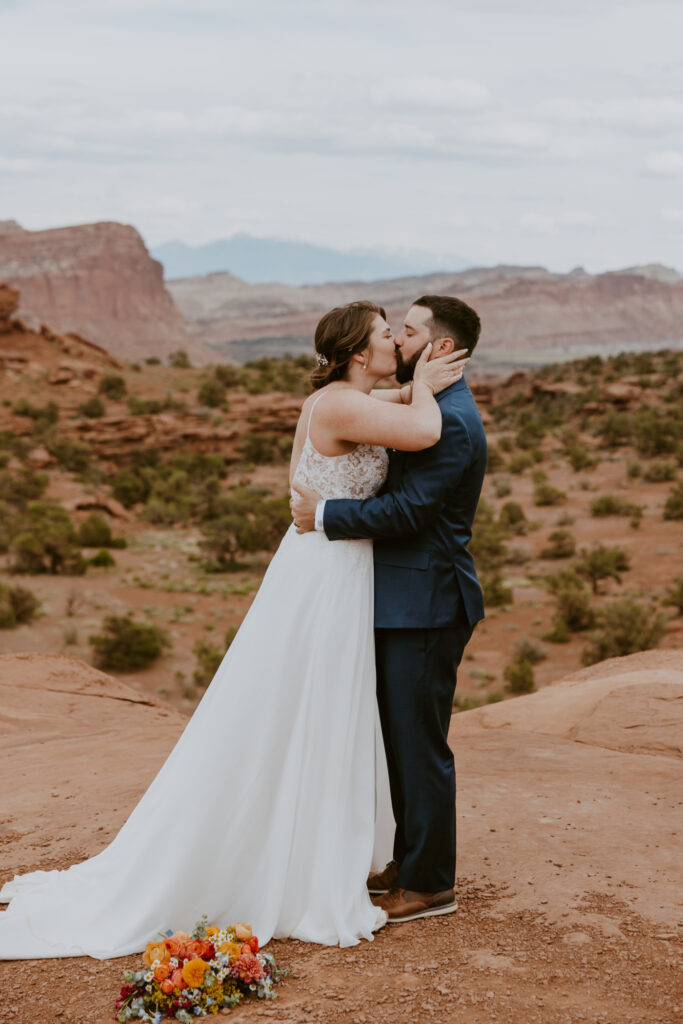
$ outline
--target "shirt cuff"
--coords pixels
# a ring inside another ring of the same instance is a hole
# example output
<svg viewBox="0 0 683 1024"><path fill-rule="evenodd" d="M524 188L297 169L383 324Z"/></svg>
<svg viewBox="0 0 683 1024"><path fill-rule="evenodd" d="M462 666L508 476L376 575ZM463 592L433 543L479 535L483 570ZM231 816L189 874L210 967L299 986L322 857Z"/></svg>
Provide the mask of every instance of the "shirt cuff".
<svg viewBox="0 0 683 1024"><path fill-rule="evenodd" d="M325 500L321 500L316 504L315 519L315 531L324 532L324 523L323 519L324 515Z"/></svg>

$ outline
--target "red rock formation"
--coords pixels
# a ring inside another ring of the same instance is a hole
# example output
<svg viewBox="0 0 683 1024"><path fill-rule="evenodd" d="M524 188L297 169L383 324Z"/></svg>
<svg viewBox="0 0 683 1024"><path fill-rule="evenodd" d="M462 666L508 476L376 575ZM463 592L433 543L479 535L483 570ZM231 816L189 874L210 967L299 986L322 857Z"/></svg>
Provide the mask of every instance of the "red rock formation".
<svg viewBox="0 0 683 1024"><path fill-rule="evenodd" d="M161 265L151 258L138 232L131 226L106 222L40 231L25 231L13 222L0 222L0 278L21 290L21 300L18 312L35 330L46 321L59 333L73 332L85 336L119 357L137 359L152 356L162 357L179 348L185 348L193 357L201 359L202 346L193 343L186 330L182 317L164 286Z"/></svg>

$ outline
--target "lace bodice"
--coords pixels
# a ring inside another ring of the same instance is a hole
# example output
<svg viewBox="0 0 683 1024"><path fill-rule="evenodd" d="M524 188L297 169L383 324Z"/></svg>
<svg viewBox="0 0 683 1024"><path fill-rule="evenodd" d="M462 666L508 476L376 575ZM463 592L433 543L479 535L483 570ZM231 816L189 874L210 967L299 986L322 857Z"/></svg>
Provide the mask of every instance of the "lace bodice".
<svg viewBox="0 0 683 1024"><path fill-rule="evenodd" d="M316 450L310 439L310 423L313 409L322 394L312 402L309 418L307 434L293 479L294 488L298 481L316 491L323 499L342 498L362 499L375 495L385 480L388 467L388 456L384 447L366 444L360 444L351 452L335 456L326 456Z"/></svg>

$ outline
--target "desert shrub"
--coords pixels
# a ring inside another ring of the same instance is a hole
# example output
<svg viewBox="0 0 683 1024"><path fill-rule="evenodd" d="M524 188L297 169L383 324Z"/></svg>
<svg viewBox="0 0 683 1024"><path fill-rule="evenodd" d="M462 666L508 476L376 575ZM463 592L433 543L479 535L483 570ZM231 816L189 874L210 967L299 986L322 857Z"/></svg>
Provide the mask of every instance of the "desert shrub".
<svg viewBox="0 0 683 1024"><path fill-rule="evenodd" d="M68 513L58 506L43 502L33 502L24 510L20 529L12 539L10 549L14 557L12 571L30 573L57 573L73 575L82 574L86 567L81 555L76 532Z"/></svg>
<svg viewBox="0 0 683 1024"><path fill-rule="evenodd" d="M92 557L87 561L87 565L95 567L110 568L116 566L116 561L109 551L104 548L100 548L100 550Z"/></svg>
<svg viewBox="0 0 683 1024"><path fill-rule="evenodd" d="M182 412L186 411L187 407L185 403L172 397L169 393L162 399L150 399L141 397L137 395L129 395L126 400L129 412L133 415L153 415L168 411L175 411Z"/></svg>
<svg viewBox="0 0 683 1024"><path fill-rule="evenodd" d="M598 458L590 454L588 450L585 446L576 443L568 446L565 450L565 454L573 470L576 472L586 469L594 468L598 462Z"/></svg>
<svg viewBox="0 0 683 1024"><path fill-rule="evenodd" d="M576 542L571 532L565 529L558 529L551 532L549 536L549 544L541 550L541 558L559 559L571 557L575 554L576 548Z"/></svg>
<svg viewBox="0 0 683 1024"><path fill-rule="evenodd" d="M193 675L193 683L204 688L210 683L219 667L237 632L237 628L233 626L228 629L224 638L224 644L222 649L202 638L198 639L194 644L193 651L197 659L197 663Z"/></svg>
<svg viewBox="0 0 683 1024"><path fill-rule="evenodd" d="M37 473L23 467L16 474L7 469L0 470L0 501L20 509L29 501L35 500L41 497L49 482L49 476L44 473Z"/></svg>
<svg viewBox="0 0 683 1024"><path fill-rule="evenodd" d="M543 638L552 642L568 642L570 632L580 632L593 627L595 620L595 614L590 603L590 595L581 577L573 569L567 569L546 577L546 585L555 598L556 606L552 631Z"/></svg>
<svg viewBox="0 0 683 1024"><path fill-rule="evenodd" d="M215 374L214 376L205 378L200 385L197 396L200 405L212 408L226 407L226 387Z"/></svg>
<svg viewBox="0 0 683 1024"><path fill-rule="evenodd" d="M590 582L594 594L598 594L600 580L612 578L621 583L621 573L630 568L630 560L628 554L623 548L616 546L611 547L598 543L590 549L583 549L580 553L581 557L575 566L575 571Z"/></svg>
<svg viewBox="0 0 683 1024"><path fill-rule="evenodd" d="M679 615L683 615L683 576L676 578L674 583L666 592L664 598L664 603L677 609Z"/></svg>
<svg viewBox="0 0 683 1024"><path fill-rule="evenodd" d="M599 612L597 616L597 627L592 636L589 644L582 653L583 663L588 665L609 658L622 656L656 647L666 632L667 628L665 616L651 606L643 605L631 598L622 598L613 602Z"/></svg>
<svg viewBox="0 0 683 1024"><path fill-rule="evenodd" d="M130 469L125 468L120 470L111 478L110 485L113 496L128 509L138 502L145 500L149 493L149 484L144 478Z"/></svg>
<svg viewBox="0 0 683 1024"><path fill-rule="evenodd" d="M514 446L514 442L512 437L508 435L505 435L499 438L498 447L501 452L508 454L513 450Z"/></svg>
<svg viewBox="0 0 683 1024"><path fill-rule="evenodd" d="M678 520L683 519L683 482L678 482L670 491L664 508L663 517L669 520Z"/></svg>
<svg viewBox="0 0 683 1024"><path fill-rule="evenodd" d="M288 499L271 497L256 489L237 488L229 495L222 495L218 515L214 518L201 523L203 538L200 544L208 557L204 567L209 571L222 571L235 569L239 555L271 549L280 539L291 523Z"/></svg>
<svg viewBox="0 0 683 1024"><path fill-rule="evenodd" d="M540 482L535 485L534 492L534 503L538 506L547 506L559 504L566 499L566 493L545 482Z"/></svg>
<svg viewBox="0 0 683 1024"><path fill-rule="evenodd" d="M526 469L534 464L534 458L527 452L522 452L514 455L508 460L507 465L508 470L514 474L521 474Z"/></svg>
<svg viewBox="0 0 683 1024"><path fill-rule="evenodd" d="M126 548L126 540L122 537L114 537L108 522L101 515L92 512L79 528L78 535L79 542L83 547L114 548Z"/></svg>
<svg viewBox="0 0 683 1024"><path fill-rule="evenodd" d="M179 349L170 353L168 359L169 366L179 369L187 369L191 368L191 363L187 353L184 349Z"/></svg>
<svg viewBox="0 0 683 1024"><path fill-rule="evenodd" d="M602 439L604 447L611 449L627 444L631 439L632 429L631 420L628 414L611 409L596 423L596 433Z"/></svg>
<svg viewBox="0 0 683 1024"><path fill-rule="evenodd" d="M647 482L671 482L676 478L677 470L676 462L656 459L646 465L643 475L643 479Z"/></svg>
<svg viewBox="0 0 683 1024"><path fill-rule="evenodd" d="M490 503L483 499L479 503L473 527L473 531L470 549L477 563L478 567L485 570L499 567L503 562L506 554L503 531L500 525L496 522L493 508Z"/></svg>
<svg viewBox="0 0 683 1024"><path fill-rule="evenodd" d="M50 401L44 406L34 406L27 399L23 398L16 401L13 407L14 414L29 417L34 420L33 432L36 437L42 437L57 423L60 414L58 405L54 401Z"/></svg>
<svg viewBox="0 0 683 1024"><path fill-rule="evenodd" d="M514 599L513 589L505 585L502 574L498 571L480 573L480 581L484 596L484 602L487 607L497 607L506 606L512 603Z"/></svg>
<svg viewBox="0 0 683 1024"><path fill-rule="evenodd" d="M627 516L633 516L638 510L638 506L628 502L620 496L608 493L593 500L590 509L593 516L598 518L612 515Z"/></svg>
<svg viewBox="0 0 683 1024"><path fill-rule="evenodd" d="M0 628L12 628L19 624L31 622L36 616L41 606L41 602L33 592L26 588L19 586L8 586L0 581Z"/></svg>
<svg viewBox="0 0 683 1024"><path fill-rule="evenodd" d="M152 366L156 366L161 364L161 360L157 357L151 356L153 357L147 357L144 361L146 365Z"/></svg>
<svg viewBox="0 0 683 1024"><path fill-rule="evenodd" d="M523 414L523 421L520 425L515 436L516 447L526 450L538 447L546 432L543 425L537 420L527 415Z"/></svg>
<svg viewBox="0 0 683 1024"><path fill-rule="evenodd" d="M243 435L241 447L241 453L244 460L257 465L261 464L285 461L291 453L291 438L281 438L272 434L252 432L248 432Z"/></svg>
<svg viewBox="0 0 683 1024"><path fill-rule="evenodd" d="M661 410L651 408L637 410L633 418L633 443L640 454L646 457L651 457L675 452L676 443L681 437L683 433L683 422L676 416L663 414Z"/></svg>
<svg viewBox="0 0 683 1024"><path fill-rule="evenodd" d="M533 666L530 661L524 658L515 657L512 662L507 665L504 670L504 677L506 681L505 688L507 692L515 694L526 694L535 691L535 682Z"/></svg>
<svg viewBox="0 0 683 1024"><path fill-rule="evenodd" d="M487 472L492 473L505 468L505 461L502 455L499 447L492 443L488 444L487 459Z"/></svg>
<svg viewBox="0 0 683 1024"><path fill-rule="evenodd" d="M242 375L239 368L235 366L227 364L219 364L213 368L213 372L216 379L222 384L224 388L235 387L239 386L242 381Z"/></svg>
<svg viewBox="0 0 683 1024"><path fill-rule="evenodd" d="M627 462L626 474L629 481L635 480L641 477L642 473L642 467L640 461L633 459L629 459Z"/></svg>
<svg viewBox="0 0 683 1024"><path fill-rule="evenodd" d="M511 484L508 477L501 475L495 475L492 480L494 490L496 497L501 498L508 496L511 492Z"/></svg>
<svg viewBox="0 0 683 1024"><path fill-rule="evenodd" d="M98 385L98 393L112 400L122 400L125 396L127 392L126 382L122 376L115 374L104 374L101 378Z"/></svg>
<svg viewBox="0 0 683 1024"><path fill-rule="evenodd" d="M45 438L45 445L47 449L55 458L62 468L74 473L85 473L91 466L91 449L87 443L60 436L53 433Z"/></svg>
<svg viewBox="0 0 683 1024"><path fill-rule="evenodd" d="M103 416L106 410L103 401L96 395L89 398L78 406L78 413L82 416L90 418L98 418Z"/></svg>
<svg viewBox="0 0 683 1024"><path fill-rule="evenodd" d="M528 523L523 508L519 503L510 501L505 503L500 510L498 519L500 526L504 532L513 535L522 535L526 533L528 527Z"/></svg>
<svg viewBox="0 0 683 1024"><path fill-rule="evenodd" d="M515 658L521 660L525 660L534 665L539 663L547 658L547 653L541 644L532 638L526 637L519 640L515 647Z"/></svg>
<svg viewBox="0 0 683 1024"><path fill-rule="evenodd" d="M88 637L93 650L97 667L108 670L129 671L144 668L157 659L170 644L168 636L161 628L151 624L135 622L130 613L125 616L109 615L104 620L101 633Z"/></svg>

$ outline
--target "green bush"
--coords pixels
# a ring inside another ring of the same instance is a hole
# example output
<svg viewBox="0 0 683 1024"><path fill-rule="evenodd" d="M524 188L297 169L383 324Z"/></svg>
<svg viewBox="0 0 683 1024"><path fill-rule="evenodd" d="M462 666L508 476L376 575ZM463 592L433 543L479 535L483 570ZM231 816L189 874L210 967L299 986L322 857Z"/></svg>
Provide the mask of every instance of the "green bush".
<svg viewBox="0 0 683 1024"><path fill-rule="evenodd" d="M113 536L108 522L101 515L92 512L79 528L78 537L80 545L84 547L113 548L123 548L127 547L125 538Z"/></svg>
<svg viewBox="0 0 683 1024"><path fill-rule="evenodd" d="M187 407L184 402L174 399L171 395L167 394L163 399L150 399L131 394L127 398L127 405L129 412L133 415L154 415L168 411L172 411L185 412Z"/></svg>
<svg viewBox="0 0 683 1024"><path fill-rule="evenodd" d="M598 422L596 426L596 432L601 438L605 447L612 449L627 444L631 440L632 428L630 417L626 413L609 410Z"/></svg>
<svg viewBox="0 0 683 1024"><path fill-rule="evenodd" d="M248 432L243 435L241 447L242 458L246 461L257 465L285 461L291 456L291 439L287 437L279 437L275 434Z"/></svg>
<svg viewBox="0 0 683 1024"><path fill-rule="evenodd" d="M90 418L98 418L103 416L106 410L104 404L100 398L96 395L91 397L79 405L77 410L80 415Z"/></svg>
<svg viewBox="0 0 683 1024"><path fill-rule="evenodd" d="M565 454L573 470L576 472L586 469L594 468L599 461L596 457L591 455L585 446L576 443L568 446L565 450Z"/></svg>
<svg viewBox="0 0 683 1024"><path fill-rule="evenodd" d="M551 532L549 536L549 544L541 550L541 558L558 559L571 557L575 554L576 548L576 542L571 532L565 529L558 529Z"/></svg>
<svg viewBox="0 0 683 1024"><path fill-rule="evenodd" d="M515 657L513 661L506 666L504 670L504 677L506 681L506 691L515 694L527 694L535 691L535 682L533 666L529 660L523 658Z"/></svg>
<svg viewBox="0 0 683 1024"><path fill-rule="evenodd" d="M534 464L534 459L528 452L521 452L513 456L508 460L507 465L508 470L514 474L520 474L526 469Z"/></svg>
<svg viewBox="0 0 683 1024"><path fill-rule="evenodd" d="M198 390L198 400L200 405L212 408L226 407L226 387L216 375L203 380Z"/></svg>
<svg viewBox="0 0 683 1024"><path fill-rule="evenodd" d="M197 662L193 675L193 683L204 688L211 682L219 667L237 632L237 627L230 627L225 635L223 650L202 638L198 639L195 643L193 649Z"/></svg>
<svg viewBox="0 0 683 1024"><path fill-rule="evenodd" d="M679 520L683 519L683 481L678 483L672 488L666 501L663 515L664 519L673 520Z"/></svg>
<svg viewBox="0 0 683 1024"><path fill-rule="evenodd" d="M474 521L472 539L470 543L470 549L477 564L480 569L494 569L503 564L506 553L503 530L495 520L494 510L490 503L483 499L479 503Z"/></svg>
<svg viewBox="0 0 683 1024"><path fill-rule="evenodd" d="M642 467L639 461L634 459L629 459L627 462L627 468L626 472L628 481L632 481L641 477L642 473Z"/></svg>
<svg viewBox="0 0 683 1024"><path fill-rule="evenodd" d="M483 590L485 607L497 607L506 606L513 603L514 597L512 588L505 585L502 575L498 570L494 572L486 572L480 573L480 582Z"/></svg>
<svg viewBox="0 0 683 1024"><path fill-rule="evenodd" d="M141 476L130 469L125 468L118 471L111 479L111 487L112 495L128 509L135 504L146 499L149 494L149 483Z"/></svg>
<svg viewBox="0 0 683 1024"><path fill-rule="evenodd" d="M621 583L621 573L629 569L630 561L628 554L623 548L616 546L609 547L598 542L590 549L582 549L580 560L575 564L575 569L578 574L585 577L590 582L594 594L598 594L600 580L612 578Z"/></svg>
<svg viewBox="0 0 683 1024"><path fill-rule="evenodd" d="M64 469L74 473L85 473L91 466L91 449L87 443L60 436L53 433L45 438L45 444L47 449Z"/></svg>
<svg viewBox="0 0 683 1024"><path fill-rule="evenodd" d="M49 482L49 476L44 473L37 473L23 467L16 474L8 469L0 469L0 501L19 509L23 508L27 502L40 498L45 490Z"/></svg>
<svg viewBox="0 0 683 1024"><path fill-rule="evenodd" d="M590 507L591 513L594 517L604 517L612 515L627 516L632 516L640 511L638 506L628 502L620 496L609 493L601 496L593 500Z"/></svg>
<svg viewBox="0 0 683 1024"><path fill-rule="evenodd" d="M492 478L493 488L497 498L503 498L507 496L511 493L511 484L509 479L507 476L497 475Z"/></svg>
<svg viewBox="0 0 683 1024"><path fill-rule="evenodd" d="M622 598L613 602L598 613L596 629L589 644L582 653L583 664L589 665L609 658L622 656L656 647L667 631L666 618L651 606L642 605L630 598Z"/></svg>
<svg viewBox="0 0 683 1024"><path fill-rule="evenodd" d="M683 576L677 578L672 586L666 592L664 599L665 604L676 608L679 615L683 615Z"/></svg>
<svg viewBox="0 0 683 1024"><path fill-rule="evenodd" d="M505 468L505 460L502 455L499 447L492 443L488 444L487 463L487 472L492 473Z"/></svg>
<svg viewBox="0 0 683 1024"><path fill-rule="evenodd" d="M32 418L34 422L33 432L36 437L42 437L57 423L60 414L58 405L54 401L50 401L44 406L33 406L27 399L23 398L14 403L13 410L15 414Z"/></svg>
<svg viewBox="0 0 683 1024"><path fill-rule="evenodd" d="M647 482L671 482L676 478L677 470L676 462L656 459L646 465L643 475L643 479Z"/></svg>
<svg viewBox="0 0 683 1024"><path fill-rule="evenodd" d="M549 506L559 504L566 499L566 494L558 489L544 482L536 483L534 490L534 503L538 506Z"/></svg>
<svg viewBox="0 0 683 1024"><path fill-rule="evenodd" d="M150 624L134 622L130 613L125 616L109 615L104 620L101 633L88 637L94 652L95 663L99 668L126 672L144 668L157 659L170 644L167 634L160 628Z"/></svg>
<svg viewBox="0 0 683 1024"><path fill-rule="evenodd" d="M85 572L85 564L82 558L75 529L67 512L61 507L44 502L36 502L28 505L23 514L20 531L12 539L10 549L14 557L11 571L37 574L42 573L77 575Z"/></svg>
<svg viewBox="0 0 683 1024"><path fill-rule="evenodd" d="M222 384L224 388L235 387L239 386L242 382L242 374L239 368L235 366L227 364L219 364L213 368L213 372L216 379Z"/></svg>
<svg viewBox="0 0 683 1024"><path fill-rule="evenodd" d="M114 374L106 374L101 377L98 386L98 392L112 400L122 400L125 396L127 392L126 382L122 376Z"/></svg>
<svg viewBox="0 0 683 1024"><path fill-rule="evenodd" d="M547 658L547 653L543 646L533 639L527 637L519 640L515 647L515 660L525 660L534 665L539 663Z"/></svg>
<svg viewBox="0 0 683 1024"><path fill-rule="evenodd" d="M543 638L552 642L568 642L570 633L583 631L592 627L595 622L595 614L590 603L590 596L582 579L571 568L556 573L546 578L546 585L555 598L556 606L552 630Z"/></svg>
<svg viewBox="0 0 683 1024"><path fill-rule="evenodd" d="M498 519L500 526L507 534L516 535L522 535L527 532L528 524L523 508L519 503L510 501L505 503L501 508Z"/></svg>
<svg viewBox="0 0 683 1024"><path fill-rule="evenodd" d="M96 554L87 561L87 564L94 567L110 568L116 566L116 561L109 551L102 547Z"/></svg>
<svg viewBox="0 0 683 1024"><path fill-rule="evenodd" d="M37 615L41 607L41 601L29 589L19 586L8 586L0 581L0 628L12 628L20 624L31 622Z"/></svg>
<svg viewBox="0 0 683 1024"><path fill-rule="evenodd" d="M203 538L200 545L208 557L204 567L209 571L230 571L238 566L237 560L240 555L271 549L277 544L292 522L287 498L273 498L256 489L237 488L229 495L221 495L217 517L201 523Z"/></svg>
<svg viewBox="0 0 683 1024"><path fill-rule="evenodd" d="M169 366L179 369L187 369L191 368L191 363L187 353L183 348L170 353L168 358Z"/></svg>

